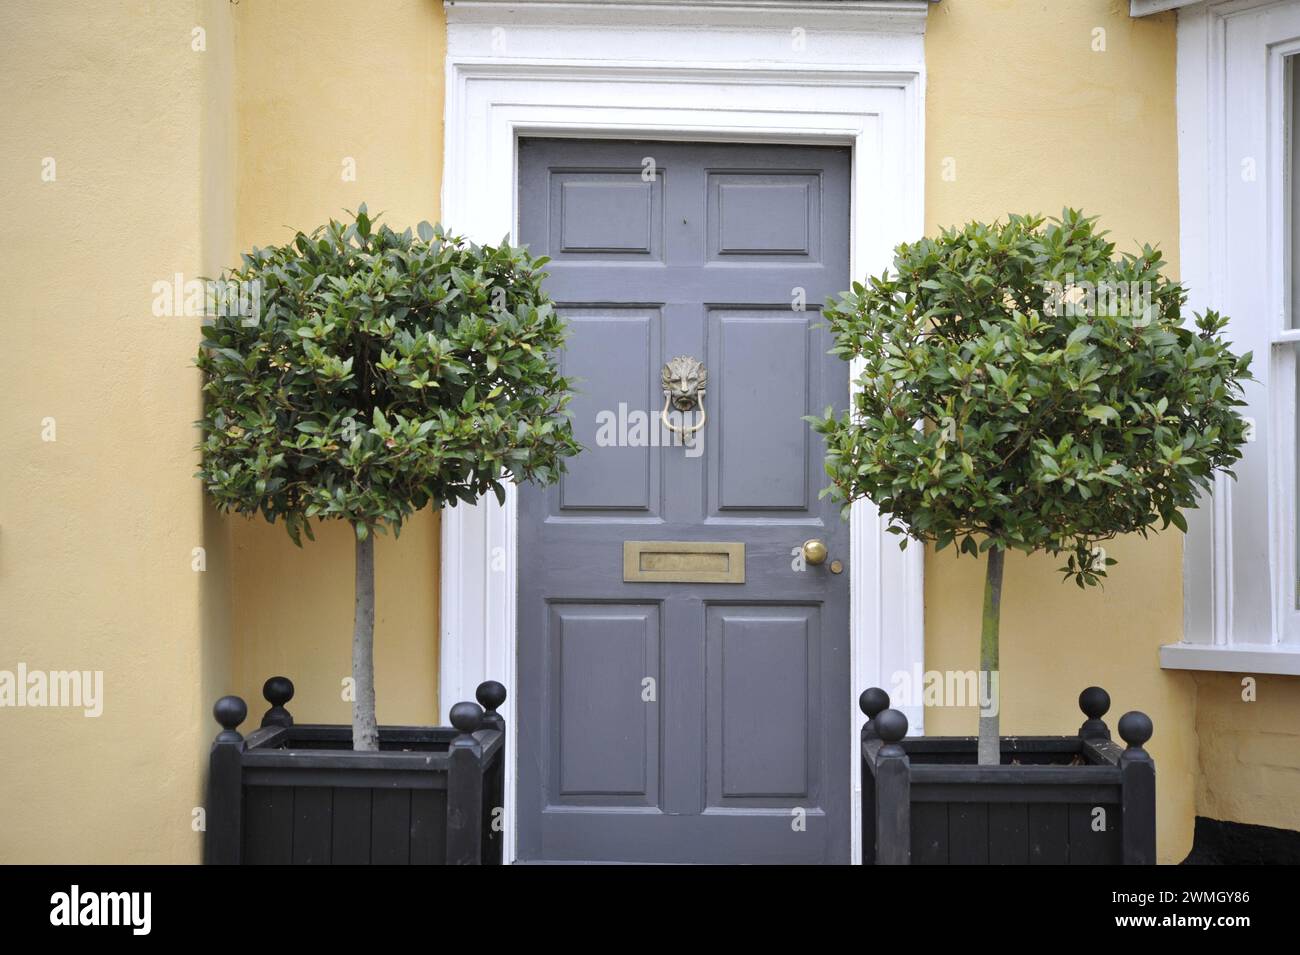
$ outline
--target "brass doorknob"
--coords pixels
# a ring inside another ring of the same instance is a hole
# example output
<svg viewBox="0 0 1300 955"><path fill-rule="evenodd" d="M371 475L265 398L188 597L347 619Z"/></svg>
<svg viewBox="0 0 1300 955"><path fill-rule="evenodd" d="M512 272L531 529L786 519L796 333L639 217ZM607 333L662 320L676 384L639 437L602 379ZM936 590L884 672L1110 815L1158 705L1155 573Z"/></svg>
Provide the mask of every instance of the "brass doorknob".
<svg viewBox="0 0 1300 955"><path fill-rule="evenodd" d="M802 544L802 551L805 562L810 565L819 565L825 562L828 552L825 542L819 539L809 539Z"/></svg>

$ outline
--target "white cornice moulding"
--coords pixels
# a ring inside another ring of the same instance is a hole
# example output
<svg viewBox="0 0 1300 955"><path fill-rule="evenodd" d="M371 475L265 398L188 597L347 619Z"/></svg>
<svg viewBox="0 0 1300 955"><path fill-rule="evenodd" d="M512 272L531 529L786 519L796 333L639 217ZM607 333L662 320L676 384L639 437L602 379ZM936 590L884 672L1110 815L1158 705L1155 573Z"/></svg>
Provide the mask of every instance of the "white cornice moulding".
<svg viewBox="0 0 1300 955"><path fill-rule="evenodd" d="M449 23L481 23L505 28L574 26L579 27L615 26L623 30L640 28L697 29L704 27L780 30L788 34L794 29L924 33L926 13L933 0L747 0L537 0L443 0Z"/></svg>
<svg viewBox="0 0 1300 955"><path fill-rule="evenodd" d="M688 69L753 68L771 67L793 70L806 76L838 67L858 74L895 68L914 74L922 71L927 0L880 3L772 3L752 8L711 2L671 3L528 0L445 0L448 17L447 58L451 64L584 63L637 65L650 64L676 76Z"/></svg>

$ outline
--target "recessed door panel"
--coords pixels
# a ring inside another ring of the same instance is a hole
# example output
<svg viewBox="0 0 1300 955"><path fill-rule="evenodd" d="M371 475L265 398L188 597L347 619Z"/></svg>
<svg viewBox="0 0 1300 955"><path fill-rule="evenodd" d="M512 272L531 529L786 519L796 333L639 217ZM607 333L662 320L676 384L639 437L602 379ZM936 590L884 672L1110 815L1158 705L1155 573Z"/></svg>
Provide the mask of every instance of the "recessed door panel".
<svg viewBox="0 0 1300 955"><path fill-rule="evenodd" d="M716 413L712 458L717 466L717 511L741 509L807 511L810 501L809 454L813 436L802 416L810 413L811 391L809 317L817 313L776 310L717 309L709 313L714 342ZM756 455L755 437L762 435L761 453Z"/></svg>
<svg viewBox="0 0 1300 955"><path fill-rule="evenodd" d="M714 172L709 178L709 226L710 258L719 262L776 257L819 261L821 252L821 177L819 173L755 171Z"/></svg>
<svg viewBox="0 0 1300 955"><path fill-rule="evenodd" d="M560 261L580 260L601 261L650 262L663 259L663 192L666 180L660 169L652 180L644 177L640 165L624 168L585 168L557 167L548 171L548 254Z"/></svg>
<svg viewBox="0 0 1300 955"><path fill-rule="evenodd" d="M660 680L660 641L658 608L653 605L592 605L558 604L551 607L549 651L551 686L549 721L555 728L547 764L556 770L549 789L549 805L655 805L658 796L659 710L656 700L646 698L645 687Z"/></svg>
<svg viewBox="0 0 1300 955"><path fill-rule="evenodd" d="M659 322L657 309L614 307L560 309L569 326L569 335L560 362L565 375L574 378L576 391L570 406L575 438L585 450L569 462L558 488L558 513L602 509L649 513L657 510L658 477L649 441L643 440L658 423L651 414Z"/></svg>
<svg viewBox="0 0 1300 955"><path fill-rule="evenodd" d="M817 655L820 641L817 607L710 606L707 621L708 766L709 770L708 802L712 806L808 806L815 798L810 786L820 759L818 728L822 718Z"/></svg>

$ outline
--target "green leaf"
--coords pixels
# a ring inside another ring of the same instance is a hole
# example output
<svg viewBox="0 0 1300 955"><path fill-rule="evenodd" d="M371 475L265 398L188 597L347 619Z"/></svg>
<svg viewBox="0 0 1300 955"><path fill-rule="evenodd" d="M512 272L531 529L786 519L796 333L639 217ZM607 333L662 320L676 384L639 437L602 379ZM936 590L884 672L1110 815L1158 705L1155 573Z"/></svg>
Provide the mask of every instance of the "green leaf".
<svg viewBox="0 0 1300 955"><path fill-rule="evenodd" d="M1074 328L1069 334L1066 340L1066 347L1079 343L1088 339L1092 331L1092 326L1084 324Z"/></svg>

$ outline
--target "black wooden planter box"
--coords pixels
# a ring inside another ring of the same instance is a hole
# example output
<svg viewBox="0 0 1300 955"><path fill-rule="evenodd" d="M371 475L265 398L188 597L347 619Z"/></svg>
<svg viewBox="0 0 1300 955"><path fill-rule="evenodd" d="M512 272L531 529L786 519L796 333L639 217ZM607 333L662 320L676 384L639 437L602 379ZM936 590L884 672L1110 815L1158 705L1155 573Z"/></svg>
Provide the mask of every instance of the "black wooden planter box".
<svg viewBox="0 0 1300 955"><path fill-rule="evenodd" d="M247 714L247 705L237 696L222 697L213 708L221 729L211 749L205 841L206 864L502 864L502 835L498 821L504 797L505 725L497 710L507 695L503 686L491 680L477 687L479 703L460 702L450 709L453 728L380 726L380 752L352 752L351 726L295 724L285 707L294 694L290 680L277 676L267 681L262 692L271 706L258 729L245 738L236 730Z"/></svg>
<svg viewBox="0 0 1300 955"><path fill-rule="evenodd" d="M908 723L903 713L888 708L889 696L876 687L863 692L859 704L868 719L861 736L863 864L1155 864L1155 764L1142 747L1152 734L1151 719L1137 711L1127 713L1119 720L1119 733L1129 747L1115 745L1102 718L1110 707L1108 693L1094 686L1080 694L1080 707L1088 718L1074 737L1001 737L1001 766L976 765L977 740L972 737L906 737Z"/></svg>

